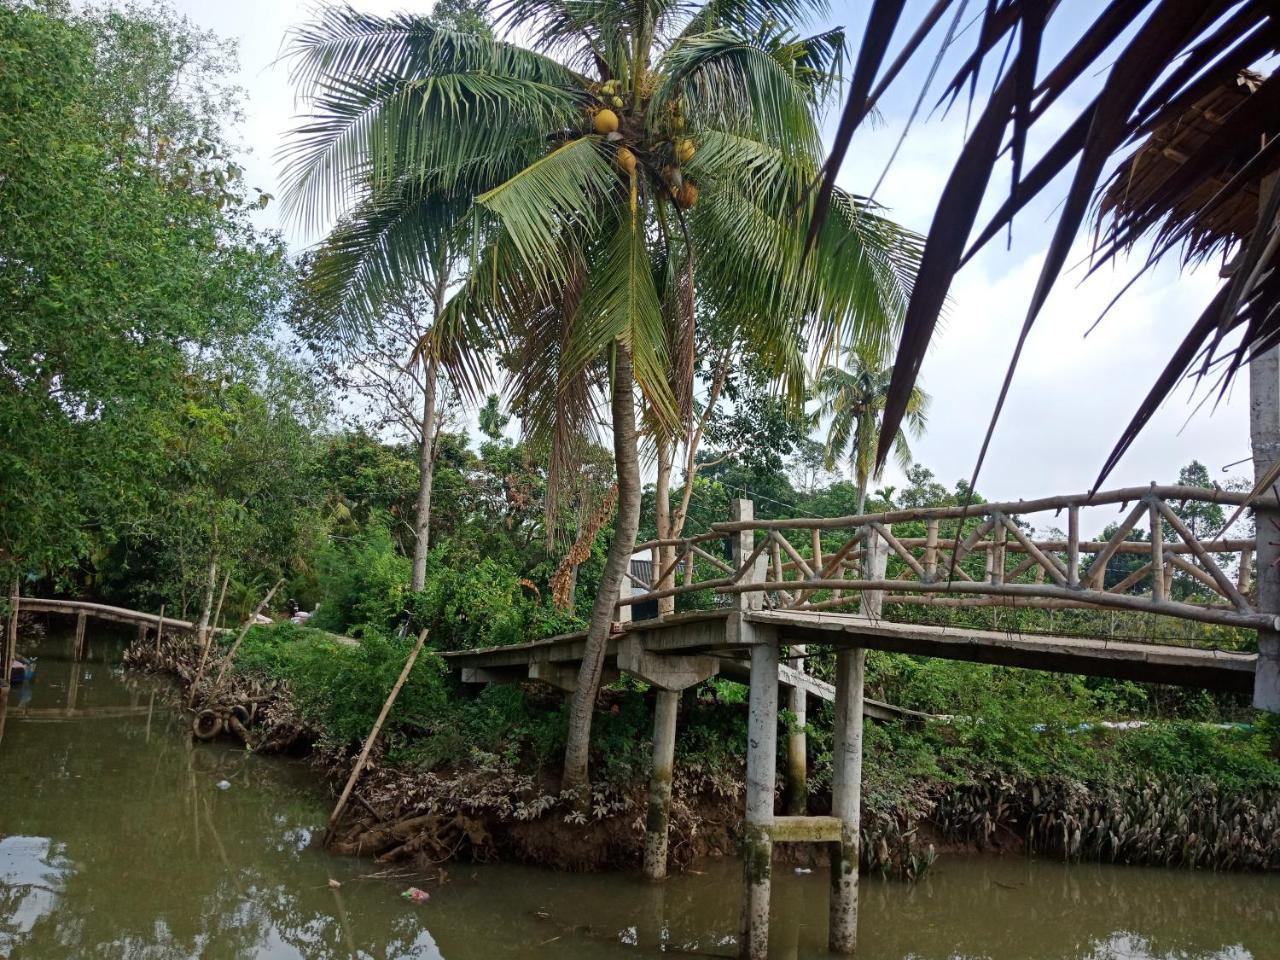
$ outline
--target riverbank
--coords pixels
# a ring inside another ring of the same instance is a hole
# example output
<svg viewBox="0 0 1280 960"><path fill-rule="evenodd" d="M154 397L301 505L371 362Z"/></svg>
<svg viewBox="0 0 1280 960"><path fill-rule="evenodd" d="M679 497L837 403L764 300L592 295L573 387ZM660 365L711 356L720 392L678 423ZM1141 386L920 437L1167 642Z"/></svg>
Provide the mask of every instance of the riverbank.
<svg viewBox="0 0 1280 960"><path fill-rule="evenodd" d="M895 725L873 725L868 732L862 853L863 871L914 878L941 856L975 851L1031 853L1067 860L1251 870L1280 870L1280 765L1267 755L1267 732L1186 722L1160 722L1135 730L1083 729L1060 722L1033 731L1016 712L967 726L959 720L915 730ZM465 689L446 674L438 657L428 655L414 671L333 843L336 851L373 857L384 863L518 862L578 871L634 868L642 851L651 709L646 692L633 683L603 692L594 730L596 780L590 814L574 814L556 791L556 761L563 743L564 701L537 685ZM256 751L306 756L331 785L340 785L404 654L395 641L372 635L356 646L318 632L284 625L250 632L223 689L211 700L208 675L193 699L218 717L218 732L249 741ZM730 685L713 682L681 704L671 824L671 859L677 869L736 852L740 833L746 707ZM161 646L135 645L125 654L128 665L173 673L189 689L198 661L189 639L173 637ZM811 814L828 809L829 748L820 715L811 728ZM819 866L820 849L778 847L780 861Z"/></svg>
<svg viewBox="0 0 1280 960"><path fill-rule="evenodd" d="M356 956L404 960L616 960L620 958L735 957L739 907L740 866L734 859L706 860L658 885L644 882L633 872L578 874L503 864L416 868L335 855L314 843L333 800L306 764L256 755L228 740L195 746L172 681L119 668L119 649L91 633L91 657L72 665L69 635L25 646L41 663L29 704L11 712L4 735L0 814L0 955L32 960L103 956L197 957L208 960L343 960ZM1022 857L945 856L914 885L868 877L860 886L859 958L868 960L961 955L1025 960L1087 960L1116 955L1142 960L1187 956L1210 960L1270 957L1280 916L1280 876L1068 865ZM827 875L775 870L772 939L778 957L826 958ZM46 719L69 710L113 712L108 719ZM400 897L409 884L429 891L430 901L414 905Z"/></svg>

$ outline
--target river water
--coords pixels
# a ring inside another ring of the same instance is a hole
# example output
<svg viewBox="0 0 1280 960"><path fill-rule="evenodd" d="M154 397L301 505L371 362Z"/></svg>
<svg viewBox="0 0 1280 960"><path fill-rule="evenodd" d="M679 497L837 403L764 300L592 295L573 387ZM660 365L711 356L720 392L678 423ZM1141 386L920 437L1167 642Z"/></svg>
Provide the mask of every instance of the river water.
<svg viewBox="0 0 1280 960"><path fill-rule="evenodd" d="M371 862L330 856L312 842L330 802L304 765L218 745L193 745L168 683L128 674L117 665L119 642L91 635L89 659L71 664L69 639L60 636L41 644L37 679L30 690L14 693L0 743L0 957L9 960L265 960L341 958L483 960L517 958L638 958L663 954L734 957L741 872L737 862L713 862L656 886L627 875L568 875L519 867L451 865L443 873L388 875ZM1054 864L1021 859L944 858L916 885L863 878L859 960L1272 960L1280 957L1280 878ZM775 878L772 954L780 958L825 958L826 871L801 876L779 868ZM430 901L413 905L399 896L412 883L430 892Z"/></svg>

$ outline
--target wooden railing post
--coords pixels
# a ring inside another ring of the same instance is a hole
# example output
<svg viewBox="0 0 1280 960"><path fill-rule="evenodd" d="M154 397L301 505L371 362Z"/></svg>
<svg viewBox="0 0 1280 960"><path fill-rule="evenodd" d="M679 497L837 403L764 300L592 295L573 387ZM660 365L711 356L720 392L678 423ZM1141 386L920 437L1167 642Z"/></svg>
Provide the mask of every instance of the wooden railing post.
<svg viewBox="0 0 1280 960"><path fill-rule="evenodd" d="M886 576L888 553L888 545L884 538L873 528L867 528L863 545L862 568L861 577L866 580L875 581L884 581ZM884 596L884 590L863 590L860 596L860 611L861 615L877 619L881 616Z"/></svg>

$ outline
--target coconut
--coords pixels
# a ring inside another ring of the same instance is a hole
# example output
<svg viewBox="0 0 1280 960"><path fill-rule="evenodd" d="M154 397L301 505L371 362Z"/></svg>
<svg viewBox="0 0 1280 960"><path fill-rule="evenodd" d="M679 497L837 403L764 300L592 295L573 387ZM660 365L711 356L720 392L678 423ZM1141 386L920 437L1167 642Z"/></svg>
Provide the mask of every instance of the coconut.
<svg viewBox="0 0 1280 960"><path fill-rule="evenodd" d="M618 129L618 115L611 110L601 110L596 116L596 133L603 135L611 133Z"/></svg>
<svg viewBox="0 0 1280 960"><path fill-rule="evenodd" d="M698 189L696 185L686 180L683 185L675 196L676 205L683 210L687 210L693 207L696 203L698 199Z"/></svg>
<svg viewBox="0 0 1280 960"><path fill-rule="evenodd" d="M692 159L696 152L696 148L692 140L684 137L676 142L675 155L678 161L682 164L688 163Z"/></svg>
<svg viewBox="0 0 1280 960"><path fill-rule="evenodd" d="M637 161L635 154L628 147L622 146L617 149L616 156L617 165L626 173L631 174L635 172Z"/></svg>

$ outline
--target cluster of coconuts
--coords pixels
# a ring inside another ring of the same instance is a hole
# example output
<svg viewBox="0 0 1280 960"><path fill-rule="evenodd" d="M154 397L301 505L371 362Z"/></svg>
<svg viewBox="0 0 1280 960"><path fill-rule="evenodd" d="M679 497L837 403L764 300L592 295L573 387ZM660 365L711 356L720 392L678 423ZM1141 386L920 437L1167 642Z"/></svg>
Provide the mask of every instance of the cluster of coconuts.
<svg viewBox="0 0 1280 960"><path fill-rule="evenodd" d="M599 91L600 100L604 105L594 116L594 126L597 133L606 136L617 131L620 121L615 109L621 109L624 105L624 101L620 95L621 89L618 81L611 79L602 84Z"/></svg>
<svg viewBox="0 0 1280 960"><path fill-rule="evenodd" d="M689 162L696 153L696 145L691 138L676 136L671 143L671 151L675 164L662 167L662 174L672 200L681 210L687 210L694 206L698 199L699 192L696 184L684 178L680 171L679 167Z"/></svg>
<svg viewBox="0 0 1280 960"><path fill-rule="evenodd" d="M688 163L696 153L696 145L692 139L677 135L671 139L671 154L676 164L662 167L662 174L671 200L682 210L690 209L697 203L699 193L697 185L683 178L678 167ZM617 80L608 80L599 89L599 98L605 105L595 111L592 120L595 133L607 137L617 134L620 124L619 116L610 107L621 108L625 103L619 95L620 89ZM629 147L619 144L615 156L618 167L629 176L634 175L637 165L637 156ZM676 130L683 129L684 121L677 106L673 110L671 125Z"/></svg>

